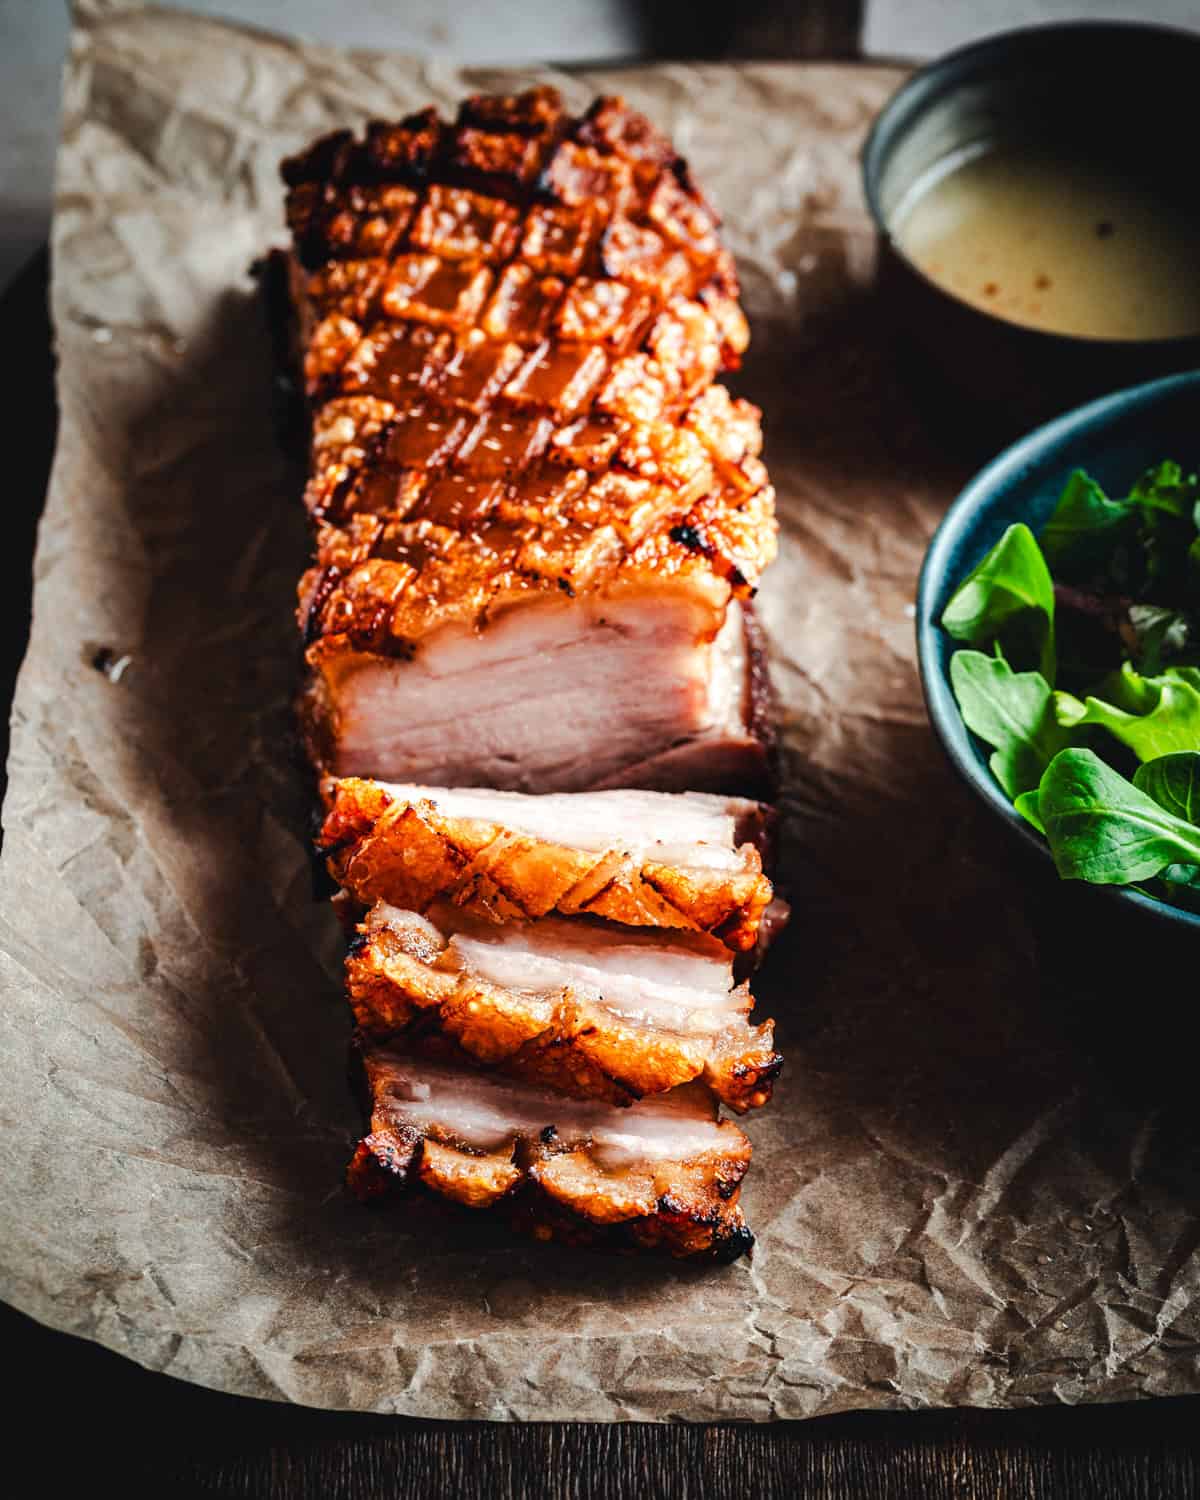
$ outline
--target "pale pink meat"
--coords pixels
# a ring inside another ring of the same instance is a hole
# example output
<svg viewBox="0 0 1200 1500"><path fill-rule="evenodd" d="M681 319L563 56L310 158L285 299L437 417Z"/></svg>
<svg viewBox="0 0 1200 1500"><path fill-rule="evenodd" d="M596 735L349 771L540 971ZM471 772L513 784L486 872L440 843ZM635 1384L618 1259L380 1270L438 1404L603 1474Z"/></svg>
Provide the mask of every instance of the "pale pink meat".
<svg viewBox="0 0 1200 1500"><path fill-rule="evenodd" d="M782 1061L773 1049L773 1022L750 1023L753 998L747 983L735 983L733 954L724 944L704 933L634 929L588 918L552 917L495 924L444 901L432 904L423 915L378 902L363 921L347 962L348 995L360 1030L376 1039L407 1032L426 1036L438 1033L483 1063L571 1095L627 1103L701 1078L720 1100L740 1113L766 1103Z"/></svg>
<svg viewBox="0 0 1200 1500"><path fill-rule="evenodd" d="M376 1110L385 1109L397 1120L434 1139L487 1152L511 1146L520 1140L535 1140L551 1127L565 1148L587 1145L594 1160L612 1169L647 1160L686 1161L724 1150L730 1127L721 1127L712 1096L703 1088L686 1086L620 1110L593 1100L575 1100L501 1076L415 1059L396 1049L381 1048L371 1051Z"/></svg>
<svg viewBox="0 0 1200 1500"><path fill-rule="evenodd" d="M763 738L755 721L751 664L742 609L731 602L719 631L703 597L678 590L611 600L583 599L515 608L479 632L452 624L421 641L410 658L344 657L312 690L336 728L325 764L337 775L533 791L574 791L602 785L647 785L663 790L761 788L767 775Z"/></svg>
<svg viewBox="0 0 1200 1500"><path fill-rule="evenodd" d="M684 868L740 871L747 864L741 845L754 842L767 809L750 799L702 793L665 794L660 792L628 789L582 794L531 794L458 787L453 788L381 781L378 785L397 804L430 803L448 818L482 820L541 841L597 854L616 848Z"/></svg>

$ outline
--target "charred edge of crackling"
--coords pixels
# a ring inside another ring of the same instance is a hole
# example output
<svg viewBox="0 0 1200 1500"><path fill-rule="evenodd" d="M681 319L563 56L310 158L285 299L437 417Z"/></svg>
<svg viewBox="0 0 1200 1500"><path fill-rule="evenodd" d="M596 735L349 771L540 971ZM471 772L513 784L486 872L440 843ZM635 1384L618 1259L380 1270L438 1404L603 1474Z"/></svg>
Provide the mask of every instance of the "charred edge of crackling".
<svg viewBox="0 0 1200 1500"><path fill-rule="evenodd" d="M330 564L323 571L311 598L306 614L302 636L305 647L312 646L321 635L321 616L335 588L342 578L341 570L335 565Z"/></svg>
<svg viewBox="0 0 1200 1500"><path fill-rule="evenodd" d="M552 201L557 201L556 195L544 191L544 181L558 147L574 130L576 122L565 108L547 129L544 122L509 119L499 122L489 120L470 126L488 134L516 134L528 139L542 139L542 152L539 168L526 183L514 175L472 171L447 161L450 176L468 187L478 187L520 207L526 207L547 197ZM455 128L470 124L461 105Z"/></svg>
<svg viewBox="0 0 1200 1500"><path fill-rule="evenodd" d="M326 860L330 860L356 846L361 840L362 836L356 833L352 833L338 839L327 842L323 842L320 828L313 843L318 856Z"/></svg>
<svg viewBox="0 0 1200 1500"><path fill-rule="evenodd" d="M381 1141L375 1131L367 1138L371 1143L368 1147L377 1164L397 1187L406 1188L414 1185L412 1169L418 1162L423 1149L425 1137L417 1128L406 1123L388 1127L390 1132L395 1138L396 1145L389 1141Z"/></svg>
<svg viewBox="0 0 1200 1500"><path fill-rule="evenodd" d="M672 540L715 563L739 598L752 599L758 590L751 585L740 567L727 556L723 555L703 531L687 521L671 527L669 535Z"/></svg>
<svg viewBox="0 0 1200 1500"><path fill-rule="evenodd" d="M535 1180L519 1179L492 1207L491 1212L505 1211L511 1228L543 1242L556 1241L565 1247L594 1249L647 1248L627 1224L603 1225L549 1200ZM688 1252L687 1259L727 1265L752 1252L755 1237L743 1223L731 1225L718 1213L712 1215L678 1214L676 1205L669 1212L698 1227L713 1229L709 1246ZM373 1196L373 1203L397 1202L406 1192L421 1187L419 1180L412 1180L408 1164L397 1173L365 1140L358 1142L358 1150L367 1152L384 1190ZM425 1191L426 1202L451 1220L467 1226L479 1209L447 1199L431 1187ZM413 1156L424 1142L418 1132L397 1128L396 1135L415 1136ZM655 1243L654 1250L671 1252L670 1236Z"/></svg>
<svg viewBox="0 0 1200 1500"><path fill-rule="evenodd" d="M610 919L601 916L598 905L610 895L620 890L628 880L631 873L626 864L622 862L599 890L595 891L586 902L570 909L579 914L605 921ZM556 902L554 909L563 915L571 915L564 903L572 900L578 885L563 893ZM670 900L646 874L642 869L632 873L637 881L648 886L671 904ZM591 873L590 869L583 879L587 879ZM617 851L610 849L609 854Z"/></svg>
<svg viewBox="0 0 1200 1500"><path fill-rule="evenodd" d="M715 554L715 548L705 535L696 527L685 521L672 527L669 533L671 539L690 550L711 559Z"/></svg>
<svg viewBox="0 0 1200 1500"><path fill-rule="evenodd" d="M717 228L722 222L720 214L701 189L692 172L688 160L677 154L667 168L676 179L683 191L696 201L708 212Z"/></svg>
<svg viewBox="0 0 1200 1500"><path fill-rule="evenodd" d="M754 1236L743 1222L731 1224L723 1211L717 1207L705 1213L689 1209L666 1193L657 1200L658 1212L665 1217L676 1219L711 1232L711 1241L707 1254L719 1264L728 1264L749 1253L754 1246Z"/></svg>
<svg viewBox="0 0 1200 1500"><path fill-rule="evenodd" d="M480 109L480 102L497 96L484 94L468 95L460 104L455 121L455 128L468 127L491 133L513 134L531 138L547 133L544 122L537 119L522 119L518 117L510 117L498 120L496 116L488 114ZM528 96L538 91L530 88L515 97L520 98ZM554 94L561 108L561 98L555 89Z"/></svg>
<svg viewBox="0 0 1200 1500"><path fill-rule="evenodd" d="M746 902L738 902L724 919L707 928L711 935L719 940L735 953L752 952L757 942L758 931L761 926L761 918L751 926L749 919L750 909Z"/></svg>
<svg viewBox="0 0 1200 1500"><path fill-rule="evenodd" d="M300 152L283 159L279 169L282 180L290 189L306 184L340 180L354 141L353 131L341 129L320 137Z"/></svg>
<svg viewBox="0 0 1200 1500"><path fill-rule="evenodd" d="M735 1226L726 1234L717 1239L714 1244L714 1259L720 1264L730 1264L752 1252L755 1244L755 1237L748 1227L743 1223Z"/></svg>
<svg viewBox="0 0 1200 1500"><path fill-rule="evenodd" d="M327 504L313 514L320 520L332 519L334 524L343 525L351 520L358 512L353 504L358 488L377 475L386 476L390 471L398 477L401 471L400 467L389 462L386 457L388 444L393 433L404 425L405 415L399 414L383 421L383 425L362 443L362 457L356 464L344 465L346 472L336 481ZM369 542L367 556L376 556L384 538L385 528L382 524ZM396 519L406 519L406 515L397 514Z"/></svg>
<svg viewBox="0 0 1200 1500"><path fill-rule="evenodd" d="M767 1060L758 1064L738 1063L732 1070L733 1076L737 1081L769 1089L779 1077L783 1069L784 1061L782 1054L774 1051Z"/></svg>

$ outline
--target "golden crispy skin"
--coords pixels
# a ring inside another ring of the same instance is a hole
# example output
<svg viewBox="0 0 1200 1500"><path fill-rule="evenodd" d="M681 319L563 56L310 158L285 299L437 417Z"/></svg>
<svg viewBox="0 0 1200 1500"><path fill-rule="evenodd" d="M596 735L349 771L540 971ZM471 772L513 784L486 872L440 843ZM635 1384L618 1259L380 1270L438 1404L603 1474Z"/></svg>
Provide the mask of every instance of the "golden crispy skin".
<svg viewBox="0 0 1200 1500"><path fill-rule="evenodd" d="M601 99L579 120L568 117L553 89L537 89L514 98L469 98L451 126L430 110L393 124L373 123L361 140L336 133L284 164L293 250L289 279L313 429L308 508L318 525L317 558L301 587L299 612L314 667L328 674L339 651L404 655L430 631L452 622L482 625L507 608L545 596L678 586L711 596L718 615L732 593L749 594L776 547L773 496L761 461L758 411L711 383L720 368L735 368L748 341L732 260L717 238L717 219L667 139L618 99Z"/></svg>
<svg viewBox="0 0 1200 1500"><path fill-rule="evenodd" d="M736 869L663 863L652 858L653 845L632 853L617 846L600 853L549 842L479 818L448 816L431 800L396 800L385 785L355 778L327 779L321 785L327 811L317 841L333 879L363 908L380 901L423 914L434 900L448 900L491 922L556 915L588 915L631 926L643 926L709 933L739 953L753 949L772 893L758 849L748 842L738 847Z"/></svg>
<svg viewBox="0 0 1200 1500"><path fill-rule="evenodd" d="M730 1120L713 1125L704 1151L679 1159L657 1154L642 1159L625 1151L614 1159L603 1143L565 1125L560 1130L550 1123L533 1133L517 1123L490 1146L469 1145L429 1118L415 1119L395 1083L405 1064L398 1054L357 1044L369 1129L357 1146L347 1170L348 1188L364 1203L398 1202L410 1208L431 1200L501 1213L517 1231L570 1244L662 1250L676 1257L700 1257L727 1263L750 1251L754 1242L737 1201L752 1149L746 1137Z"/></svg>
<svg viewBox="0 0 1200 1500"><path fill-rule="evenodd" d="M783 1060L773 1049L773 1021L753 1025L746 1019L753 1001L745 985L736 992L742 1004L698 1026L606 1005L597 989L584 983L536 988L490 980L459 963L451 945L428 922L380 904L359 927L346 959L346 994L362 1034L382 1040L414 1028L436 1028L482 1064L549 1086L570 1097L603 1099L618 1106L699 1079L725 1104L739 1113L766 1104ZM696 937L692 944L702 952L706 942L720 955L725 951L714 940Z"/></svg>

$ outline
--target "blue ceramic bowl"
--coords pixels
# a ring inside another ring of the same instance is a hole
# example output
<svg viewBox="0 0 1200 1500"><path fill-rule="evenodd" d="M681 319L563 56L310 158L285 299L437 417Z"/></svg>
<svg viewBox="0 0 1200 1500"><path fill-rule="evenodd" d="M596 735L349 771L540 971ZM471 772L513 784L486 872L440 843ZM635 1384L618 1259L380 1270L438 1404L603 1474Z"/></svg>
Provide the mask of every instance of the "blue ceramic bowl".
<svg viewBox="0 0 1200 1500"><path fill-rule="evenodd" d="M922 685L930 720L954 767L996 815L1049 859L1048 845L1014 809L988 768L989 749L965 728L949 681L949 658L961 646L941 629L939 620L954 590L1012 523L1024 520L1037 534L1053 510L1072 469L1084 468L1111 492L1124 493L1143 469L1166 458L1176 458L1185 468L1200 464L1200 370L1170 377L1105 396L1040 427L1004 451L969 483L947 512L928 549L919 579L917 605L917 646ZM1173 925L1200 929L1200 916L1169 906L1125 887L1091 887Z"/></svg>

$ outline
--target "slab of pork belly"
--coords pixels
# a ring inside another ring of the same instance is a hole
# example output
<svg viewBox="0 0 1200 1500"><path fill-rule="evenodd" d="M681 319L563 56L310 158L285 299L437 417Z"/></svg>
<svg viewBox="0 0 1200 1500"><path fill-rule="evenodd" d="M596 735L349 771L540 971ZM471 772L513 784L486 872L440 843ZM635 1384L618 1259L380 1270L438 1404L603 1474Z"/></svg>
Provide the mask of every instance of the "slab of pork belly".
<svg viewBox="0 0 1200 1500"><path fill-rule="evenodd" d="M412 1056L396 1048L364 1045L360 1049L370 1126L347 1172L351 1189L368 1201L418 1187L471 1208L499 1208L518 1226L542 1238L560 1237L579 1243L613 1241L726 1260L735 1258L753 1245L736 1199L750 1158L750 1143L731 1121L718 1121L710 1094L693 1084L622 1110L594 1101L575 1100L495 1074Z"/></svg>
<svg viewBox="0 0 1200 1500"><path fill-rule="evenodd" d="M434 901L446 899L496 923L522 917L593 915L624 924L710 932L737 951L753 950L772 891L759 850L770 824L770 810L747 799L697 793L674 794L628 790L539 796L470 788L445 789L347 779L327 782L323 789L328 809L318 840L334 880L363 908L380 901L423 913Z"/></svg>
<svg viewBox="0 0 1200 1500"><path fill-rule="evenodd" d="M413 1026L437 1027L479 1061L551 1086L574 1097L599 1097L620 1105L698 1079L738 1113L766 1103L783 1060L773 1049L773 1022L752 1026L747 1019L753 1003L748 984L734 984L732 953L706 934L630 929L586 918L556 918L492 925L448 904L437 904L424 916L380 903L371 910L347 959L347 993L360 1029L383 1038Z"/></svg>
<svg viewBox="0 0 1200 1500"><path fill-rule="evenodd" d="M314 758L334 775L537 791L571 791L597 786L641 785L666 790L765 790L770 784L769 734L762 704L764 677L760 652L750 646L742 607L732 601L718 630L707 598L681 589L515 607L480 631L454 623L424 639L404 659L344 650L323 657L311 691L307 715Z"/></svg>

